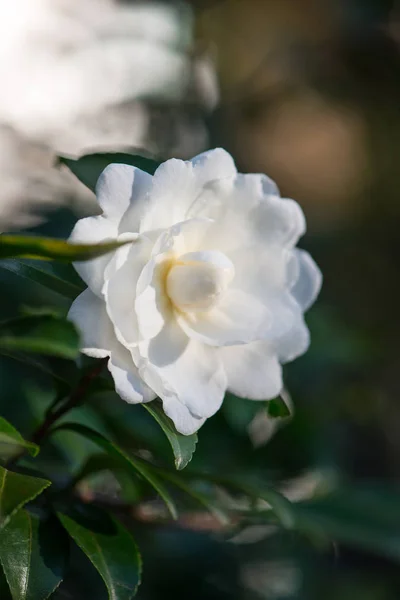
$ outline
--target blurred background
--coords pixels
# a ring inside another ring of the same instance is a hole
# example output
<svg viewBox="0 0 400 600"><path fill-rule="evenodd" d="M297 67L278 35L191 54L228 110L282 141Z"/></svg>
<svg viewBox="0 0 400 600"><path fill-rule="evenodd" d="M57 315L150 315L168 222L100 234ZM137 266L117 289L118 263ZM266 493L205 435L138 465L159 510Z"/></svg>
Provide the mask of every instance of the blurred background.
<svg viewBox="0 0 400 600"><path fill-rule="evenodd" d="M400 240L398 231L400 212L400 4L393 0L201 0L183 3L98 0L16 0L0 5L0 231L27 230L66 237L77 217L97 211L93 196L66 171L55 166L57 154L75 156L94 151L144 151L157 157L189 157L209 147L222 146L232 153L241 172L264 172L277 181L283 196L298 199L306 215L309 230L300 245L310 250L325 276L319 301L307 317L313 340L308 354L285 367L286 384L294 409L293 418L273 423L256 404L228 397L222 410L201 429L197 451L189 469L213 469L216 473L246 472L279 486L292 499L308 498L317 490L331 485L397 489L400 482ZM141 544L145 567L140 600L164 598L299 600L397 600L400 596L399 565L374 553L266 527L249 527L233 533L225 531L203 513L191 511L177 525L153 523L150 513L131 522ZM51 400L53 391L46 377L19 376L16 361L0 359L1 412L26 434ZM105 419L116 435L140 446L141 436L154 436L154 445L163 444L142 410L103 398L75 412L76 419L91 423ZM88 582L73 580L59 588L55 598L102 598L98 576L88 568ZM61 477L66 462L83 463L87 449L74 446L67 457L55 447L43 459ZM2 281L4 311L12 312L20 301L16 287ZM42 291L31 295L31 303L44 303ZM23 409L13 401L17 394L26 400Z"/></svg>

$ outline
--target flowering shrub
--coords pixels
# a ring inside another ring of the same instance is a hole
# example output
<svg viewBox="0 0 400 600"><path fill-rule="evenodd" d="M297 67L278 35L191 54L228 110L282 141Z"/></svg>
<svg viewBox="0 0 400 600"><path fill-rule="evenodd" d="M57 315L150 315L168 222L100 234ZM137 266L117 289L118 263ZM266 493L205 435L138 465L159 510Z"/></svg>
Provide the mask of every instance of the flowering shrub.
<svg viewBox="0 0 400 600"><path fill-rule="evenodd" d="M303 316L318 294L322 276L309 254L295 247L306 226L298 203L280 197L276 185L264 175L239 175L230 154L218 148L186 162L174 159L161 163L138 155L119 154L87 155L78 160L60 159L96 195L102 214L77 221L69 242L39 235L0 235L0 278L8 286L1 305L6 313L0 324L2 411L13 418L0 417L0 596L14 600L62 598L99 598L93 571L100 576L111 600L126 600L134 596L142 577L142 560L135 538L143 539L136 522L162 524L179 518L181 527L196 525L192 504L198 507L202 528L209 513L213 529L232 534L254 523L282 533L287 530L334 539L398 559L398 494L381 495L375 490L329 490L314 499L306 481L293 493L294 503L264 476L255 479L240 463L230 472L222 472L218 458L220 440L214 435L209 460L187 468L195 453L200 426L218 411L226 394L232 423L245 422L245 431L265 443L269 437L255 428L272 423L286 424L292 404L283 385L281 365L307 351L310 336ZM23 425L26 414L37 425L33 432ZM13 424L17 414L25 437ZM243 417L244 405L257 408ZM164 442L172 449L174 467Z"/></svg>

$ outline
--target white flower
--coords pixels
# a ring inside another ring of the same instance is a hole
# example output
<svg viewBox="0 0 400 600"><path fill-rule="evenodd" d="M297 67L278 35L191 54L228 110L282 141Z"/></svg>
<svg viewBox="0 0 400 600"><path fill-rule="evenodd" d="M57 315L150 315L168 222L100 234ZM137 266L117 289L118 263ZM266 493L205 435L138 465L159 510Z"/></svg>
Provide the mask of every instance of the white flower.
<svg viewBox="0 0 400 600"><path fill-rule="evenodd" d="M172 159L161 164L153 177L131 166L111 164L101 174L97 186L97 198L104 214L78 221L71 236L71 241L98 242L109 239L134 240L113 253L89 262L76 263L75 268L89 287L73 303L69 315L83 333L83 353L95 357L110 357L108 364L118 394L129 403L148 402L158 396L162 399L164 410L182 434L193 433L219 409L227 389L236 395L256 400L276 398L282 388L282 363L292 360L306 350L309 344L309 333L302 314L313 303L321 284L321 274L309 254L293 247L305 230L305 220L301 209L295 201L281 198L274 182L263 174L237 174L232 157L222 149L215 149L187 161Z"/></svg>

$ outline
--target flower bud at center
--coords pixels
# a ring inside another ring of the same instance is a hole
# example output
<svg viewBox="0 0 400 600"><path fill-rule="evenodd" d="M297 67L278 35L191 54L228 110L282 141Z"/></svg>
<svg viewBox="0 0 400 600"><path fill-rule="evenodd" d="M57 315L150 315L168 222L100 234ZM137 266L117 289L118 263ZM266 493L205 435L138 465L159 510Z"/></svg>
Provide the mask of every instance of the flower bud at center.
<svg viewBox="0 0 400 600"><path fill-rule="evenodd" d="M214 251L188 253L182 256L172 264L166 279L166 292L175 307L183 311L206 311L214 306L228 286L234 275L234 267L230 260L220 252Z"/></svg>

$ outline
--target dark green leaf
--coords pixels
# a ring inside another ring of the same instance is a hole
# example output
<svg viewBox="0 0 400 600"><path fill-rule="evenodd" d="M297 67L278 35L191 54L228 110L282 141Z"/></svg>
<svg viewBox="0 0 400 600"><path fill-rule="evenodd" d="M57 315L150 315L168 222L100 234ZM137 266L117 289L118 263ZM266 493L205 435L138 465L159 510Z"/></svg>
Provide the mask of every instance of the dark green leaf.
<svg viewBox="0 0 400 600"><path fill-rule="evenodd" d="M280 396L272 400L268 401L267 406L268 415L273 418L286 418L291 416L291 412L285 401L282 396Z"/></svg>
<svg viewBox="0 0 400 600"><path fill-rule="evenodd" d="M264 484L232 477L232 478L216 476L207 473L203 474L190 474L198 479L203 479L211 481L228 489L231 489L242 493L253 500L263 500L269 504L273 512L284 527L289 529L293 527L295 520L295 516L292 503L282 494L276 490Z"/></svg>
<svg viewBox="0 0 400 600"><path fill-rule="evenodd" d="M92 454L83 465L73 479L72 484L74 486L80 481L88 477L95 475L100 472L105 471L112 472L120 487L123 500L128 503L137 503L140 497L137 485L137 481L134 480L122 465L120 461L104 453Z"/></svg>
<svg viewBox="0 0 400 600"><path fill-rule="evenodd" d="M41 285L57 293L70 299L74 299L82 292L85 287L79 279L71 265L67 265L55 264L51 262L31 261L20 259L6 259L0 261L0 268L10 271L18 276ZM68 270L68 276L65 275Z"/></svg>
<svg viewBox="0 0 400 600"><path fill-rule="evenodd" d="M241 490L246 494L255 500L261 499L267 502L283 526L288 529L292 529L294 522L294 514L291 502L282 494L276 490L268 486L264 485L257 486L240 483L237 488Z"/></svg>
<svg viewBox="0 0 400 600"><path fill-rule="evenodd" d="M154 402L150 404L143 404L143 407L153 416L164 432L168 439L173 451L175 459L175 465L178 470L185 468L192 458L196 448L198 438L196 433L191 435L185 436L177 432L172 422L165 414L160 406Z"/></svg>
<svg viewBox="0 0 400 600"><path fill-rule="evenodd" d="M132 165L152 175L153 175L160 163L152 159L143 156L121 153L106 153L102 154L93 154L84 156L76 160L65 157L59 157L59 161L70 169L75 176L91 190L95 191L97 181L101 173L109 164L116 163Z"/></svg>
<svg viewBox="0 0 400 600"><path fill-rule="evenodd" d="M20 510L1 531L0 540L0 559L12 596L13 600L45 600L53 593L62 580L65 570L68 545L68 539L65 533L55 518L43 521L25 510Z"/></svg>
<svg viewBox="0 0 400 600"><path fill-rule="evenodd" d="M0 416L0 458L4 460L8 460L22 449L25 449L30 455L35 456L39 453L39 447L35 444L24 440L20 434L10 423Z"/></svg>
<svg viewBox="0 0 400 600"><path fill-rule="evenodd" d="M225 511L204 493L195 488L194 486L189 484L178 475L163 470L162 472L164 477L170 481L195 500L214 516L219 522L225 525L229 523L230 519L226 511Z"/></svg>
<svg viewBox="0 0 400 600"><path fill-rule="evenodd" d="M341 490L324 497L310 501L293 504L296 529L307 534L320 535L329 539L376 553L382 554L393 559L400 560L400 493L385 489L381 489L379 485L373 488L347 489Z"/></svg>
<svg viewBox="0 0 400 600"><path fill-rule="evenodd" d="M151 465L143 460L128 454L101 435L95 431L85 426L72 423L67 423L56 428L53 432L68 430L79 434L90 440L112 457L118 460L125 468L136 476L139 474L154 488L163 499L173 518L177 518L177 512L175 504L167 489L157 475Z"/></svg>
<svg viewBox="0 0 400 600"><path fill-rule="evenodd" d="M131 535L119 522L115 520L107 513L87 507L69 515L58 513L60 521L69 534L89 559L101 576L107 587L110 600L130 600L136 592L141 576L141 558L136 545Z"/></svg>
<svg viewBox="0 0 400 600"><path fill-rule="evenodd" d="M248 430L249 426L259 411L265 406L265 402L256 402L243 398L238 397L228 392L225 396L224 402L222 406L222 411L226 419L233 430L241 435L248 434Z"/></svg>
<svg viewBox="0 0 400 600"><path fill-rule="evenodd" d="M107 253L129 242L126 241L122 242L115 241L96 244L76 244L54 238L2 234L0 237L0 259L16 257L35 259L50 259L70 262L91 260Z"/></svg>
<svg viewBox="0 0 400 600"><path fill-rule="evenodd" d="M37 353L71 359L75 359L79 353L79 336L74 325L70 322L64 319L50 316L26 316L24 317L16 318L0 325L0 352L12 352L19 351Z"/></svg>
<svg viewBox="0 0 400 600"><path fill-rule="evenodd" d="M33 499L52 483L48 480L21 474L10 471L0 466L0 528L7 524L13 514L25 504Z"/></svg>

